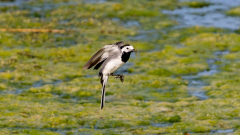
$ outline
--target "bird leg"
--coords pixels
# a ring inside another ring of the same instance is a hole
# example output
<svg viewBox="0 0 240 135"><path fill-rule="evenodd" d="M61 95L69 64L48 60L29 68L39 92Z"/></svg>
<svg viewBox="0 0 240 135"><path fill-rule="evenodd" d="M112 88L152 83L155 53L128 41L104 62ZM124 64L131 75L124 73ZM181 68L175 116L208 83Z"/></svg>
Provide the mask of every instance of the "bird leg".
<svg viewBox="0 0 240 135"><path fill-rule="evenodd" d="M111 73L110 76L117 76L114 78L120 78L121 82L125 81L124 80L124 76L119 74L115 74Z"/></svg>

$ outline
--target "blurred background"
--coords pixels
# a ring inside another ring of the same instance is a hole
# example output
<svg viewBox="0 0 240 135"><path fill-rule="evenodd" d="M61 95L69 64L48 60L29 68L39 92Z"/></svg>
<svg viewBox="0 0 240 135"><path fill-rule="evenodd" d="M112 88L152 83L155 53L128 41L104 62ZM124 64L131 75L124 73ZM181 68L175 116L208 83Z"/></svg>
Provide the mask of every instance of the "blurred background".
<svg viewBox="0 0 240 135"><path fill-rule="evenodd" d="M0 134L64 135L79 134L175 134L179 133L186 134L240 134L240 129L240 80L239 76L240 72L240 0L131 0L5 0L0 0L0 118ZM88 61L93 54L105 45L115 43L119 41L123 41L132 45L139 51L139 55L132 54L130 60L116 72L125 75L125 80L122 84L118 79L110 78L106 90L106 103L104 109L100 111L101 86L97 70L82 70L83 65Z"/></svg>

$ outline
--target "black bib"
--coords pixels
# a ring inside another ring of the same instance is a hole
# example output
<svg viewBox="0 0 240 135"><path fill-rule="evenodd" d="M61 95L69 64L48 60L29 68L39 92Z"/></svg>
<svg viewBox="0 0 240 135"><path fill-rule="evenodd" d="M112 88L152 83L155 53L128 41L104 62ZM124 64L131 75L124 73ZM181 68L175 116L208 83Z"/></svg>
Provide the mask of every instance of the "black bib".
<svg viewBox="0 0 240 135"><path fill-rule="evenodd" d="M121 55L121 60L126 63L129 59L130 57L131 52L125 53L127 52L123 52L122 57Z"/></svg>

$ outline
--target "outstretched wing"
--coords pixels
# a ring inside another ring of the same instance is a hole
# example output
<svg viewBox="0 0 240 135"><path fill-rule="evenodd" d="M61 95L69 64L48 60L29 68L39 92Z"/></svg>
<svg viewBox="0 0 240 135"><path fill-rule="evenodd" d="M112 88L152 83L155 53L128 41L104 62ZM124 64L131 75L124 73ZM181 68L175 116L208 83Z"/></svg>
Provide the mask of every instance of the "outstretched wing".
<svg viewBox="0 0 240 135"><path fill-rule="evenodd" d="M122 46L123 44L123 42L118 42L114 44L106 45L102 48L95 54L91 57L89 61L84 65L83 69L89 69L98 64L99 64L101 65L96 66L98 67L94 69L96 69L100 67L102 65L100 63L107 58L115 53L119 51L119 46Z"/></svg>
<svg viewBox="0 0 240 135"><path fill-rule="evenodd" d="M107 58L103 60L97 64L94 68L94 70L100 69L99 68L103 63L106 59L107 61Z"/></svg>

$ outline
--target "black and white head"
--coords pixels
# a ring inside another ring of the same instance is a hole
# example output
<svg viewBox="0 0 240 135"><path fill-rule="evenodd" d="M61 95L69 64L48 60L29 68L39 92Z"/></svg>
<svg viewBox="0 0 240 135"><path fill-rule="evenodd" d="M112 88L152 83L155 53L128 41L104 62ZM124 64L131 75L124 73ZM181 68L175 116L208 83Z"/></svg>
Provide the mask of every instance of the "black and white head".
<svg viewBox="0 0 240 135"><path fill-rule="evenodd" d="M134 49L134 47L128 44L121 46L120 48L123 53L127 53L136 52L138 51Z"/></svg>

